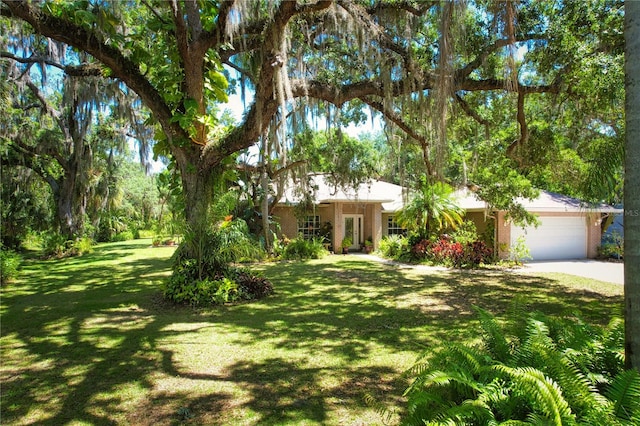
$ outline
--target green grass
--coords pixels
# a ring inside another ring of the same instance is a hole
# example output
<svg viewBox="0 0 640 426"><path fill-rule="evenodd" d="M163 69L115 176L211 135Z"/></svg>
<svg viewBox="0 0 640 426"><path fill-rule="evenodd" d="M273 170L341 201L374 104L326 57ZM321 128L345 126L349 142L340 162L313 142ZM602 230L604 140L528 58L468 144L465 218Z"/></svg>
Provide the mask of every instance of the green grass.
<svg viewBox="0 0 640 426"><path fill-rule="evenodd" d="M622 287L559 274L533 277L498 271L453 271L435 272L422 268L403 268L365 260L357 256L330 256L320 260L268 264L259 266L273 282L276 294L258 302L205 310L165 305L160 296L161 283L169 274L169 260L174 248L151 248L150 239L99 245L93 253L82 257L51 261L27 259L18 280L2 289L1 312L1 421L2 425L123 424L147 425L198 424L266 425L271 424L382 424L382 418L365 401L367 394L391 409L403 410L402 394L408 383L399 373L411 366L420 352L450 341L474 341L478 336L477 322L471 307L476 304L500 316L508 311L515 297L544 313L568 315L580 310L586 320L603 324L622 311Z"/></svg>

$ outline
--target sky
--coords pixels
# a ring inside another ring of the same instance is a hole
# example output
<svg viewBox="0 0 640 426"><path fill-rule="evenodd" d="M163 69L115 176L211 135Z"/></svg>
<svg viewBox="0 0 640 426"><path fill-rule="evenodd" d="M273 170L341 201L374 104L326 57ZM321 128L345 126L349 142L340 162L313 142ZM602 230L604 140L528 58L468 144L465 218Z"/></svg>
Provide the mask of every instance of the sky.
<svg viewBox="0 0 640 426"><path fill-rule="evenodd" d="M367 111L368 118L365 124L355 125L353 123L343 130L349 135L353 137L357 137L364 133L376 133L382 131L382 121L380 118L379 114L376 114L372 121L371 117L371 113ZM245 109L240 94L231 94L228 102L220 105L220 111L227 109L231 112L237 123L241 123ZM326 129L326 124L325 120L316 120L315 123L319 131ZM252 97L250 93L247 93L245 97L247 105L252 101Z"/></svg>

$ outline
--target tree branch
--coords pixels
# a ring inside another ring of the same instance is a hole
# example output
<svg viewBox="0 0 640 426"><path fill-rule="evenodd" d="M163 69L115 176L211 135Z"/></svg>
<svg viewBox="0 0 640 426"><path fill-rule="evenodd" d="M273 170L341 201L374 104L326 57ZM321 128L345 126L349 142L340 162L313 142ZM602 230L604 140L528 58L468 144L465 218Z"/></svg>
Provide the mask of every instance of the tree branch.
<svg viewBox="0 0 640 426"><path fill-rule="evenodd" d="M410 137L417 141L421 146L423 154L423 159L427 168L427 172L430 176L433 175L433 166L429 157L430 146L425 136L421 135L413 129L403 120L401 116L385 107L382 103L374 101L368 98L361 98L361 100L384 115L388 119L401 129Z"/></svg>
<svg viewBox="0 0 640 426"><path fill-rule="evenodd" d="M79 65L63 65L48 58L37 56L32 56L28 58L20 57L9 52L3 51L0 53L0 57L10 59L16 62L27 64L45 64L60 69L66 74L70 76L86 77L93 76L100 76L104 75L102 67L98 64L87 64L87 63Z"/></svg>
<svg viewBox="0 0 640 426"><path fill-rule="evenodd" d="M485 126L489 126L490 122L479 115L476 111L472 109L469 105L462 97L459 93L456 93L454 98L461 107L464 112L479 123Z"/></svg>
<svg viewBox="0 0 640 426"><path fill-rule="evenodd" d="M520 147L526 144L529 138L529 132L524 109L525 103L525 93L521 91L518 92L517 109L517 121L519 125L520 129L520 134L519 138L512 143L507 148L506 152L507 156L517 161L521 165L522 161L523 160L516 155L516 150Z"/></svg>

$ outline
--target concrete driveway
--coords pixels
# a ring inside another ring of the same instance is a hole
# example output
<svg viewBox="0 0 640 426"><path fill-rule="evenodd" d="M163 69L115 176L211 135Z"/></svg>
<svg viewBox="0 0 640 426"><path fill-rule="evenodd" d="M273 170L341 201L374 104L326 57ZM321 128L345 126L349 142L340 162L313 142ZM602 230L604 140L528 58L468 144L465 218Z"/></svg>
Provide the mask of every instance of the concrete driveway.
<svg viewBox="0 0 640 426"><path fill-rule="evenodd" d="M527 263L517 271L521 273L552 272L562 273L584 277L617 284L624 284L624 264L621 262L610 262L587 259L581 259L579 260L553 261L536 261Z"/></svg>

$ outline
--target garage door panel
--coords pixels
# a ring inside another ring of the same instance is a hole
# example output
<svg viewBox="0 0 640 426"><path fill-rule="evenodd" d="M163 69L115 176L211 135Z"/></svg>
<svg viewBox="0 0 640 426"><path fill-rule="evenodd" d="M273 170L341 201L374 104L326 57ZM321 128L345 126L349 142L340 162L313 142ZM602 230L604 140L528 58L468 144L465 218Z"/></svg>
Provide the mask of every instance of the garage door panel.
<svg viewBox="0 0 640 426"><path fill-rule="evenodd" d="M525 243L529 249L533 260L544 260L563 259L586 258L587 235L586 222L584 217L541 217L538 228L531 226L524 229L511 224L511 244L513 245L521 235L524 237Z"/></svg>

